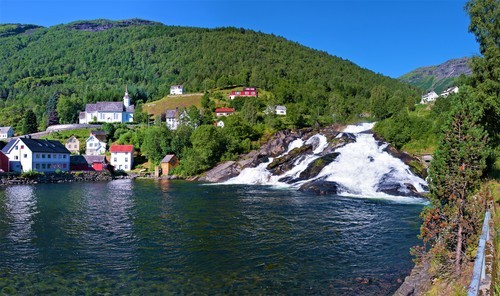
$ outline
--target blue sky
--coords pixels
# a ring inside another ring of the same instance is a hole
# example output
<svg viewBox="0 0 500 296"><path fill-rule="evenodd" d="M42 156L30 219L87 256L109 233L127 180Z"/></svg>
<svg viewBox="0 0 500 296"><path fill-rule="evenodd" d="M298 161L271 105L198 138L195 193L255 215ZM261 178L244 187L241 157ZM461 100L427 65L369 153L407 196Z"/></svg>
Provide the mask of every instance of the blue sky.
<svg viewBox="0 0 500 296"><path fill-rule="evenodd" d="M201 0L195 1L157 0L0 0L0 23L25 23L49 26L80 20L103 18L115 20L131 18L139 18L161 22L167 25L189 26L210 28L228 26L241 27L282 36L288 39L351 61L360 66L391 77L397 77L420 66L436 65L452 58L477 55L479 50L473 35L468 33L469 19L463 8L466 1L458 0L311 0L270 0L266 1L252 0Z"/></svg>

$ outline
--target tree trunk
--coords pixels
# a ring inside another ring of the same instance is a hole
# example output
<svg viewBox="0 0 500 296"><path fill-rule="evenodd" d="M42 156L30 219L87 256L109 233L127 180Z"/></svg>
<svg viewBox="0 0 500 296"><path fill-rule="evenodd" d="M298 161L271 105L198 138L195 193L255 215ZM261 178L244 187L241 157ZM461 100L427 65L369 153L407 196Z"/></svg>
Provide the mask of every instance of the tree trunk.
<svg viewBox="0 0 500 296"><path fill-rule="evenodd" d="M461 275L460 274L461 268L461 262L462 242L462 234L463 230L462 221L462 214L460 210L459 216L460 216L458 220L459 221L459 225L457 233L457 241L456 250L455 267L455 271L457 276Z"/></svg>

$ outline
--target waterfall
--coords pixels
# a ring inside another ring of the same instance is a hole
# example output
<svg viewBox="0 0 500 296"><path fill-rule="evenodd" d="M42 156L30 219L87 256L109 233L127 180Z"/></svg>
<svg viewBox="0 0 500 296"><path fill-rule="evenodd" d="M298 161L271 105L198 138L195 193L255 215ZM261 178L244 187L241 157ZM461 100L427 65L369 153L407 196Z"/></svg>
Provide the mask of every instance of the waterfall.
<svg viewBox="0 0 500 296"><path fill-rule="evenodd" d="M230 179L222 184L253 184L282 186L302 190L311 184L328 184L336 190L336 194L355 196L383 198L394 198L400 196L416 196L415 192L424 193L427 185L425 181L412 173L407 165L399 159L394 157L385 151L388 144L376 141L372 134L367 132L373 128L374 123L366 123L358 125L349 125L336 138L346 137L354 140L341 147L331 151L326 151L330 143L324 135L317 134L305 140L299 138L292 141L288 146L286 152L276 158L280 159L291 153L294 149L303 147L305 145L312 145L311 149L307 152L296 156L293 160L293 166L285 172L275 176L267 167L275 160L271 159L253 168L246 168L236 177ZM310 176L306 179L300 177L318 158L335 153L333 160L322 168L315 176Z"/></svg>

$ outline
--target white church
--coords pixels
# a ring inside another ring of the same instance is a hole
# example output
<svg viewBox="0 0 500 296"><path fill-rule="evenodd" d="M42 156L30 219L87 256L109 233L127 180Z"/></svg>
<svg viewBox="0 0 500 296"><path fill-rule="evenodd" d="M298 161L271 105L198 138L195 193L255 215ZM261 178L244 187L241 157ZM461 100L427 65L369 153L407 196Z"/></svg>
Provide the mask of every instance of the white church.
<svg viewBox="0 0 500 296"><path fill-rule="evenodd" d="M79 117L79 124L87 124L93 122L125 123L129 122L133 122L134 105L130 105L130 98L128 92L128 87L126 87L125 94L123 98L123 102L97 102L94 104L87 104L84 112L80 112Z"/></svg>

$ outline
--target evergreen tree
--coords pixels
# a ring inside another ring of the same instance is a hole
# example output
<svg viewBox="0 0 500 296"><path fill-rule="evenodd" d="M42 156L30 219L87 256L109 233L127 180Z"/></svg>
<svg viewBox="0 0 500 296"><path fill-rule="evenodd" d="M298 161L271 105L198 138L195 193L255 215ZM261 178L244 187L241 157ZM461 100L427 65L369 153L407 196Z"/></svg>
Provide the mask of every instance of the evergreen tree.
<svg viewBox="0 0 500 296"><path fill-rule="evenodd" d="M471 238L479 231L480 223L480 213L484 208L472 195L479 187L482 174L485 168L485 161L487 153L487 135L480 123L481 111L479 105L470 98L471 92L468 87L463 87L454 102L454 106L447 122L444 127L442 137L430 168L430 185L432 207L423 212L424 221L421 232L424 242L430 244L431 248L430 254L441 260L441 266L446 271L450 271L454 265L455 274L459 274L465 251L472 242Z"/></svg>
<svg viewBox="0 0 500 296"><path fill-rule="evenodd" d="M38 131L37 128L37 119L35 114L30 108L25 114L22 125L21 129L21 133L24 135L34 133Z"/></svg>

